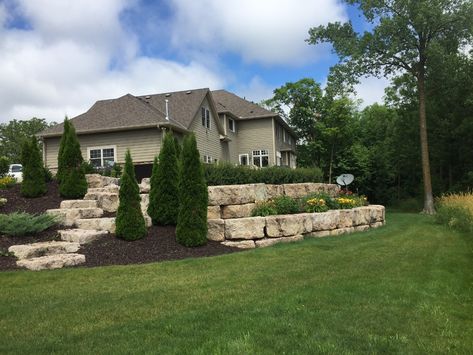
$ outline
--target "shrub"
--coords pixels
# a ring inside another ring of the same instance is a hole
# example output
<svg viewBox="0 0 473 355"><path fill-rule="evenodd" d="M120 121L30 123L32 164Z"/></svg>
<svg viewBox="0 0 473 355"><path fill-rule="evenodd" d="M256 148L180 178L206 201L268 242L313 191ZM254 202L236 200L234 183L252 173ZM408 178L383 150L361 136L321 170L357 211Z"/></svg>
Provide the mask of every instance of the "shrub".
<svg viewBox="0 0 473 355"><path fill-rule="evenodd" d="M200 155L196 145L196 140L193 133L185 137L182 152L179 181L179 211L176 232L177 241L181 244L187 246L197 246L206 244L207 240L207 215L208 193L207 186L205 181L203 168L200 159Z"/></svg>
<svg viewBox="0 0 473 355"><path fill-rule="evenodd" d="M464 232L473 232L473 192L468 192L466 193L448 194L437 199L437 213L435 218L438 223L444 224L454 229Z"/></svg>
<svg viewBox="0 0 473 355"><path fill-rule="evenodd" d="M6 176L1 178L0 179L0 189L6 189L11 187L15 185L16 181L16 179L10 176Z"/></svg>
<svg viewBox="0 0 473 355"><path fill-rule="evenodd" d="M270 201L264 201L256 203L256 206L253 208L251 216L259 216L266 217L264 216L275 215L279 213L276 209L272 200L268 200Z"/></svg>
<svg viewBox="0 0 473 355"><path fill-rule="evenodd" d="M46 182L50 182L53 181L53 175L51 171L46 167L44 167L44 174L45 180Z"/></svg>
<svg viewBox="0 0 473 355"><path fill-rule="evenodd" d="M53 215L47 214L34 215L32 214L21 212L15 212L10 214L0 214L0 233L12 236L17 236L38 233L58 223L58 217Z"/></svg>
<svg viewBox="0 0 473 355"><path fill-rule="evenodd" d="M66 147L68 138L69 138L70 122L66 116L64 120L63 127L63 133L59 144L58 157L58 167L56 175L57 180L60 184L63 177L65 171L67 171L67 167L64 160L64 155L63 155L65 147Z"/></svg>
<svg viewBox="0 0 473 355"><path fill-rule="evenodd" d="M8 200L5 198L0 198L0 207L1 207L5 206Z"/></svg>
<svg viewBox="0 0 473 355"><path fill-rule="evenodd" d="M269 167L260 169L256 169L249 166L233 165L229 163L220 163L218 164L206 164L204 167L205 175L208 186L223 185L229 185L255 183L280 184L288 183L311 182L322 182L322 173L320 169L316 168L300 168L292 169L284 167Z"/></svg>
<svg viewBox="0 0 473 355"><path fill-rule="evenodd" d="M150 184L148 213L152 220L154 225L176 225L179 208L178 189L178 163L176 155L174 139L172 133L166 133L163 140L163 144L159 155L159 159L154 159L153 169Z"/></svg>
<svg viewBox="0 0 473 355"><path fill-rule="evenodd" d="M83 166L84 163L78 139L73 125L69 122L69 127L66 134L65 145L60 156L61 164L63 170L58 178L59 178L59 191L61 196L65 198L81 198L87 193L87 183Z"/></svg>
<svg viewBox="0 0 473 355"><path fill-rule="evenodd" d="M298 201L288 196L279 196L275 198L274 197L273 201L277 214L292 214L299 213L300 211L300 207Z"/></svg>
<svg viewBox="0 0 473 355"><path fill-rule="evenodd" d="M0 177L3 177L8 173L9 169L10 162L8 158L4 156L1 156L0 159Z"/></svg>
<svg viewBox="0 0 473 355"><path fill-rule="evenodd" d="M26 140L23 144L21 153L23 169L22 173L23 175L23 179L20 192L22 196L32 198L41 196L45 194L47 190L43 164L41 154L38 145L36 137L32 136L30 140Z"/></svg>
<svg viewBox="0 0 473 355"><path fill-rule="evenodd" d="M312 213L317 212L325 212L329 210L329 207L325 199L321 197L312 197L305 200L303 205L306 212Z"/></svg>
<svg viewBox="0 0 473 355"><path fill-rule="evenodd" d="M147 234L147 230L141 208L140 203L141 199L139 193L139 188L136 179L130 151L127 150L125 158L125 165L123 175L120 182L119 199L119 205L116 218L116 236L126 240L135 240L143 238Z"/></svg>

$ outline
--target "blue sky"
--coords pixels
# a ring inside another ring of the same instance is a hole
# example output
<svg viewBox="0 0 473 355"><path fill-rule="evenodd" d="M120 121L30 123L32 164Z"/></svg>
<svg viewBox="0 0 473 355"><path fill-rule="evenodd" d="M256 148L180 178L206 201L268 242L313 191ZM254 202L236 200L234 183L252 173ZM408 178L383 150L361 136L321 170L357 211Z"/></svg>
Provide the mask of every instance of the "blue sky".
<svg viewBox="0 0 473 355"><path fill-rule="evenodd" d="M337 62L328 45L310 46L305 41L308 28L330 22L351 20L358 31L368 28L355 8L350 8L336 0L240 0L231 2L218 0L176 0L162 1L128 0L0 0L0 107L0 121L4 122L14 118L25 119L35 116L58 122L66 114L71 117L86 111L96 100L117 97L130 92L137 95L202 87L214 89L224 88L254 101L269 98L273 90L287 82L310 76L324 85L330 66ZM381 100L386 79L365 78L358 88L358 97L364 100L365 105Z"/></svg>

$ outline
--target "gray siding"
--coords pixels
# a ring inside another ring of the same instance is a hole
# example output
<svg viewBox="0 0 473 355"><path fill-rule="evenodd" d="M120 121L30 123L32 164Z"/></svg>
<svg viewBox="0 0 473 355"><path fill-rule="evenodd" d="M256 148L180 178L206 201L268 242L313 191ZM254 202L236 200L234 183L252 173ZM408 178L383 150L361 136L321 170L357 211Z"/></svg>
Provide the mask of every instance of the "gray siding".
<svg viewBox="0 0 473 355"><path fill-rule="evenodd" d="M223 145L220 141L220 133L219 133L216 120L220 119L211 109L207 97L206 97L194 118L189 128L190 131L193 131L196 137L197 145L202 160L204 155L211 156L212 159L225 160L223 149ZM202 125L201 114L201 107L204 107L210 110L211 123L209 131Z"/></svg>
<svg viewBox="0 0 473 355"><path fill-rule="evenodd" d="M78 136L81 147L82 154L86 162L89 158L87 155L87 148L106 146L116 146L116 155L118 163L123 163L126 150L129 147L134 164L152 163L155 155L159 152L161 144L161 132L156 128L148 128L148 129L117 132L101 133ZM49 169L57 169L57 159L60 137L53 138L45 138L45 164Z"/></svg>
<svg viewBox="0 0 473 355"><path fill-rule="evenodd" d="M238 162L238 154L248 154L251 163L252 151L255 150L259 150L264 149L269 151L269 165L274 165L275 163L274 156L272 118L264 118L266 119L242 120L237 122L237 130L238 142L236 158Z"/></svg>

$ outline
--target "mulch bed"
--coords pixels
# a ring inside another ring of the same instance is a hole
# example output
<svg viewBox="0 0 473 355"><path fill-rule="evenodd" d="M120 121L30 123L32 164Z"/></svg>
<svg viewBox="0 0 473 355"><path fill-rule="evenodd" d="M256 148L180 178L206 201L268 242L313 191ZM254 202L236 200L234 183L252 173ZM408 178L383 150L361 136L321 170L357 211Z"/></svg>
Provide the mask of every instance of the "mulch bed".
<svg viewBox="0 0 473 355"><path fill-rule="evenodd" d="M140 264L153 262L220 255L240 251L240 249L225 246L217 242L208 241L207 245L193 248L184 247L176 242L175 233L175 227L163 227L151 226L145 238L130 242L119 239L112 235L100 238L92 243L81 246L79 253L86 255L86 263L77 267L90 267L112 265ZM32 199L23 198L20 194L20 186L18 185L6 190L0 190L0 196L8 199L7 205L0 207L0 213L9 213L19 211L38 214L43 213L48 209L59 208L60 203L63 199L59 197L58 184L52 181L48 186L48 193L44 196ZM32 236L12 237L0 235L0 271L18 269L16 265L16 258L12 256L4 256L11 245L26 244L43 241L59 240L57 230L62 229L59 225ZM113 214L105 214L112 216Z"/></svg>

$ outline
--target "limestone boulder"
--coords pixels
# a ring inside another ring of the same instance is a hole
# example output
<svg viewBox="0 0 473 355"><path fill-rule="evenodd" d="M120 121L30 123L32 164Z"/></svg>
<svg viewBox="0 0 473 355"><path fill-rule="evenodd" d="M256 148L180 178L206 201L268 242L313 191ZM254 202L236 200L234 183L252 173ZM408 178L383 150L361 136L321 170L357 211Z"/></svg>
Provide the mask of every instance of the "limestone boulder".
<svg viewBox="0 0 473 355"><path fill-rule="evenodd" d="M287 243L299 241L304 239L305 238L301 235L296 235L296 236L277 238L266 238L261 240L257 240L256 239L255 244L257 248L264 247L272 246L272 245L280 243Z"/></svg>
<svg viewBox="0 0 473 355"><path fill-rule="evenodd" d="M268 198L267 193L267 189L265 184L264 183L260 183L258 184L254 184L253 186L255 193L255 202L266 201Z"/></svg>
<svg viewBox="0 0 473 355"><path fill-rule="evenodd" d="M225 241L220 244L222 244L227 246L232 247L243 249L250 249L255 248L255 241L251 240L244 240L242 241Z"/></svg>
<svg viewBox="0 0 473 355"><path fill-rule="evenodd" d="M370 225L361 225L353 227L355 232L362 232L366 231L370 229Z"/></svg>
<svg viewBox="0 0 473 355"><path fill-rule="evenodd" d="M256 201L256 189L255 185L261 185L259 184L248 184L246 185L233 185L211 186L208 187L208 193L209 199L208 204L212 206L233 205L252 203Z"/></svg>
<svg viewBox="0 0 473 355"><path fill-rule="evenodd" d="M249 218L227 219L225 221L225 239L231 240L238 239L260 239L264 237L264 230L266 223L264 217L251 217Z"/></svg>
<svg viewBox="0 0 473 355"><path fill-rule="evenodd" d="M336 229L339 222L339 210L330 210L330 211L319 213L312 213L313 232Z"/></svg>
<svg viewBox="0 0 473 355"><path fill-rule="evenodd" d="M119 186L114 184L109 185L104 187L94 188L89 188L87 191L87 193L118 193L119 191Z"/></svg>
<svg viewBox="0 0 473 355"><path fill-rule="evenodd" d="M377 222L373 223L369 226L372 228L377 228L381 227L385 225L385 222Z"/></svg>
<svg viewBox="0 0 473 355"><path fill-rule="evenodd" d="M139 184L140 189L140 193L149 193L150 189L150 178L143 178L141 182L141 184Z"/></svg>
<svg viewBox="0 0 473 355"><path fill-rule="evenodd" d="M107 231L110 233L115 233L115 218L113 217L110 217L106 218L100 218L82 219L78 219L75 224L79 229L100 230Z"/></svg>
<svg viewBox="0 0 473 355"><path fill-rule="evenodd" d="M117 178L102 176L98 174L86 174L86 178L89 188L102 188L113 184L115 185L119 185L119 179Z"/></svg>
<svg viewBox="0 0 473 355"><path fill-rule="evenodd" d="M116 212L118 208L119 204L119 196L118 192L103 192L88 192L83 199L88 200L97 200L97 205L105 211L110 212Z"/></svg>
<svg viewBox="0 0 473 355"><path fill-rule="evenodd" d="M256 204L254 203L250 203L248 204L236 205L232 205L222 206L222 218L225 219L240 218L247 217L251 217L252 210L253 210Z"/></svg>
<svg viewBox="0 0 473 355"><path fill-rule="evenodd" d="M97 201L91 200L63 200L60 204L60 209L81 208L97 208Z"/></svg>
<svg viewBox="0 0 473 355"><path fill-rule="evenodd" d="M67 230L59 230L58 232L60 235L62 240L65 241L77 243L81 244L86 244L96 240L97 239L108 235L109 233L108 231L100 230L96 230L74 229L69 229Z"/></svg>
<svg viewBox="0 0 473 355"><path fill-rule="evenodd" d="M368 224L370 224L371 218L371 214L370 207L368 206L362 206L364 207L360 207L354 208L352 209L354 213L353 221L353 225L356 226Z"/></svg>
<svg viewBox="0 0 473 355"><path fill-rule="evenodd" d="M284 194L287 196L294 198L301 198L307 195L308 194L308 190L307 183L296 183L292 184L283 184Z"/></svg>
<svg viewBox="0 0 473 355"><path fill-rule="evenodd" d="M266 187L266 191L267 199L272 199L276 197L284 195L284 187L283 185L267 184Z"/></svg>
<svg viewBox="0 0 473 355"><path fill-rule="evenodd" d="M352 209L341 209L343 210L339 210L339 217L338 222L336 228L346 228L351 227L353 226L354 212Z"/></svg>
<svg viewBox="0 0 473 355"><path fill-rule="evenodd" d="M85 255L72 253L70 254L60 254L37 257L29 259L24 259L16 261L19 267L24 267L30 270L36 271L48 269L55 269L62 268L68 266L73 266L85 263Z"/></svg>
<svg viewBox="0 0 473 355"><path fill-rule="evenodd" d="M69 209L63 208L65 209L51 209L46 211L46 213L57 216L59 223L65 226L73 226L76 220L78 219L93 218L97 218L103 216L103 209L99 208L67 208Z"/></svg>
<svg viewBox="0 0 473 355"><path fill-rule="evenodd" d="M209 219L208 222L208 231L207 238L208 240L217 241L224 241L225 239L225 223L223 219Z"/></svg>
<svg viewBox="0 0 473 355"><path fill-rule="evenodd" d="M207 216L208 220L213 219L220 219L221 217L221 210L220 206L208 206L207 211Z"/></svg>
<svg viewBox="0 0 473 355"><path fill-rule="evenodd" d="M19 259L26 259L56 254L73 253L79 250L81 244L62 241L50 241L48 242L43 242L28 244L18 245L14 245L9 247L8 251L12 253Z"/></svg>
<svg viewBox="0 0 473 355"><path fill-rule="evenodd" d="M377 222L381 222L385 220L385 207L381 205L372 205L368 206L370 210L370 222L373 223Z"/></svg>
<svg viewBox="0 0 473 355"><path fill-rule="evenodd" d="M312 231L312 214L308 213L300 213L302 214L269 216L265 217L266 221L266 235L271 238L286 237L307 233Z"/></svg>
<svg viewBox="0 0 473 355"><path fill-rule="evenodd" d="M147 215L147 211L149 203L149 194L140 194L141 200L141 202L140 203L142 212Z"/></svg>
<svg viewBox="0 0 473 355"><path fill-rule="evenodd" d="M331 236L335 236L352 233L355 231L355 227L348 227L346 228L342 228L331 230L330 233Z"/></svg>

